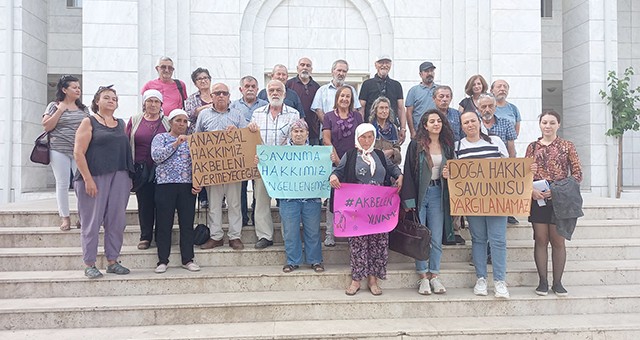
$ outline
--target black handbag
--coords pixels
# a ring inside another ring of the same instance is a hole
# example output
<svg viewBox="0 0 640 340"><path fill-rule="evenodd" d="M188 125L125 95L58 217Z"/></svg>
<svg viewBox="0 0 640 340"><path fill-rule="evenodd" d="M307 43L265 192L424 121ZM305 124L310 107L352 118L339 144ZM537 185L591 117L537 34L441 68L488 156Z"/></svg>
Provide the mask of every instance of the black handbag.
<svg viewBox="0 0 640 340"><path fill-rule="evenodd" d="M429 259L430 251L431 232L427 227L421 224L418 220L415 212L414 212L411 219L408 219L407 213L404 218L399 219L397 226L389 234L389 249L415 259L424 261Z"/></svg>
<svg viewBox="0 0 640 340"><path fill-rule="evenodd" d="M40 135L36 138L34 147L31 152L30 159L32 162L47 165L50 163L50 143L47 130Z"/></svg>
<svg viewBox="0 0 640 340"><path fill-rule="evenodd" d="M210 238L210 230L207 225L208 223L208 209L205 209L205 224L200 223L195 226L194 233L194 245L201 245L207 242ZM198 202L197 215L198 220L201 220L200 215L201 210L200 209L200 202Z"/></svg>
<svg viewBox="0 0 640 340"><path fill-rule="evenodd" d="M136 192L142 188L145 184L149 183L153 183L155 180L155 165L149 166L145 163L134 163L134 173L132 179L133 184L130 192Z"/></svg>

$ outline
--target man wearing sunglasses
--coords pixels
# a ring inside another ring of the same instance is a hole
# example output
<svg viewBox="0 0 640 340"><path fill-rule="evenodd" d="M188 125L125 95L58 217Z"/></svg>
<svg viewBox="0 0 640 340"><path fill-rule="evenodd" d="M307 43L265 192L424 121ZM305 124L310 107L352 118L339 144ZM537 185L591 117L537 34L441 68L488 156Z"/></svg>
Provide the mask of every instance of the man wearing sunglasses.
<svg viewBox="0 0 640 340"><path fill-rule="evenodd" d="M165 56L160 57L155 68L158 74L158 79L151 80L144 85L141 91L141 94L150 89L154 89L160 91L164 100L162 106L162 110L165 116L168 116L170 112L177 108L184 109L184 102L187 97L186 90L186 86L184 82L180 80L172 78L174 70L173 62L171 58Z"/></svg>
<svg viewBox="0 0 640 340"><path fill-rule="evenodd" d="M210 229L211 237L207 242L200 246L201 249L210 249L224 245L222 223L222 201L225 196L227 200L229 227L227 234L229 241L229 247L235 250L243 250L244 246L240 238L242 226L241 203L241 182L236 182L206 186L210 205L208 216L208 225ZM247 127L248 122L239 110L230 108L230 94L228 86L222 83L216 83L211 86L212 108L208 108L201 111L197 118L195 132L225 131Z"/></svg>

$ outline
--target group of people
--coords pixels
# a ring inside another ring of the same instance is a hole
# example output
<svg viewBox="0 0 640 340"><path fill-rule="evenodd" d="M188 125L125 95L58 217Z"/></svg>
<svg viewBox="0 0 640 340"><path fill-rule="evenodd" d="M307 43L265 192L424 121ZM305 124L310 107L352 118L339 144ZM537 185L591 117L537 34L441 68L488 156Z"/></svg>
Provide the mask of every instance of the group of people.
<svg viewBox="0 0 640 340"><path fill-rule="evenodd" d="M142 91L142 113L131 117L128 123L113 116L119 99L113 86L100 87L92 100L90 113L80 100L81 93L78 78L64 75L59 81L56 100L47 106L42 123L51 136L51 164L54 171L62 231L70 228L68 199L69 169L73 169L81 228L85 275L91 279L103 276L96 264L99 228L104 224L107 273L126 274L130 271L118 262L126 222L125 213L131 187L130 174L142 166L155 172L155 179L136 189L140 227L139 249L148 249L155 238L158 253L157 274L168 269L174 213L178 212L182 266L191 272L201 269L194 261L193 243L196 195L207 195L210 239L200 246L207 249L223 246L222 207L226 198L229 220L227 235L228 245L235 250L245 249L240 237L242 226L254 224L257 238L256 250L273 246L274 228L271 213L272 198L278 199L285 243L286 261L282 271L289 273L306 263L316 272L324 271L320 230L321 199L317 196L301 199L282 199L270 197L261 178L253 180L254 216L248 216L247 182L219 184L200 188L192 184L191 159L187 142L189 133L247 128L260 135L265 145L323 145L332 147L330 159L334 169L328 179L333 190L340 190L341 182L397 186L404 211L415 214L432 232L429 261L415 261L419 294L443 294L447 291L439 276L443 245L465 244L459 232L464 218L450 216L447 160L458 159L516 157L514 143L518 135L521 117L516 106L506 101L510 87L505 80L495 80L490 87L481 75L473 75L464 87L468 97L461 101L459 111L450 107L454 91L448 86L434 84L436 67L429 61L419 65L420 83L410 89L405 103L401 84L388 76L392 63L390 56L382 56L375 62L376 74L362 84L360 93L345 81L349 66L346 60L336 60L331 66L332 80L321 87L312 77L312 61L305 57L298 60L296 76L288 80L286 66L279 64L274 66L271 79L262 91L258 91L258 81L252 75L241 78L239 87L242 97L231 102L229 87L223 83L212 83L208 69L198 68L190 76L198 91L187 97L184 83L173 78L173 61L166 57L160 58L156 67L159 77L145 84ZM467 216L472 239L472 254L477 280L473 290L476 295L487 295L487 262L491 255L495 297L509 298L506 280L506 238L507 216ZM557 232L551 190L533 189L530 220L533 225L535 244L535 259L540 281L535 293L545 296L549 290L547 278L547 244L552 244L553 274L552 290L559 295L568 294L560 281L566 260L565 237ZM542 136L530 144L525 155L534 159L534 180L558 181L570 176L580 183L581 171L575 145L557 136L562 117L554 111L545 111L538 117ZM349 238L352 281L345 293L355 295L366 277L371 294L382 295L378 279L385 279L388 254L388 233ZM331 203L326 211L327 223L324 246L335 246ZM407 137L411 139L406 154L402 156L399 147ZM304 239L299 234L302 223Z"/></svg>

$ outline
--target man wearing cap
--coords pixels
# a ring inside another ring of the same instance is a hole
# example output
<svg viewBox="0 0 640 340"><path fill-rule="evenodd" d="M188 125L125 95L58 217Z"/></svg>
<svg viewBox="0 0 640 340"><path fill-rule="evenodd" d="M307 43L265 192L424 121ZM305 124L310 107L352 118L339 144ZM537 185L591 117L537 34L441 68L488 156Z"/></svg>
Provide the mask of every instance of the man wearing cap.
<svg viewBox="0 0 640 340"><path fill-rule="evenodd" d="M268 102L257 97L258 87L258 82L253 76L247 75L240 79L240 87L239 89L243 97L231 103L230 108L239 110L249 123L250 122L254 111L259 107L266 106ZM247 199L247 191L248 181L243 181L241 184L241 202L242 222L243 226L249 225L253 225L253 218L249 219ZM255 199L254 197L252 207L255 208Z"/></svg>
<svg viewBox="0 0 640 340"><path fill-rule="evenodd" d="M325 114L326 113L334 110L335 98L337 88L344 85L350 87L352 91L352 98L357 98L357 91L350 85L345 83L346 78L349 68L347 61L342 59L339 59L333 62L331 70L332 76L332 80L318 89L311 105L311 109L315 111L319 121L323 123ZM354 108L362 114L362 108L359 101L354 100Z"/></svg>
<svg viewBox="0 0 640 340"><path fill-rule="evenodd" d="M169 115L170 112L177 108L184 108L184 102L187 97L185 83L180 80L172 78L174 70L173 61L168 57L164 56L159 59L155 68L159 77L146 83L141 90L142 95L146 90L153 89L158 90L162 95L164 100L162 106L165 116Z"/></svg>
<svg viewBox="0 0 640 340"><path fill-rule="evenodd" d="M240 239L242 226L240 195L241 185L240 181L235 183L230 183L207 186L206 189L208 193L210 204L208 224L211 232L211 237L205 244L201 245L201 249L208 249L223 246L222 213L221 208L223 199L226 195L227 202L229 225L228 235L229 241L229 246L236 250L240 250L245 247ZM238 128L245 128L248 124L244 116L238 110L229 108L229 89L224 83L217 83L212 85L211 90L211 95L213 99L213 107L204 110L198 115L195 132L217 131L232 130Z"/></svg>
<svg viewBox="0 0 640 340"><path fill-rule="evenodd" d="M298 111L301 117L304 117L304 109L301 102L300 98L297 93L290 89L286 89L286 92L284 100L284 104L295 109L297 111ZM271 76L271 80L277 80L281 82L284 86L287 82L288 72L287 67L281 64L276 64L273 68ZM262 89L258 94L258 98L267 101L268 97L266 89Z"/></svg>
<svg viewBox="0 0 640 340"><path fill-rule="evenodd" d="M435 88L439 85L434 83L435 71L436 67L431 62L427 61L419 65L419 75L421 79L420 84L413 86L408 92L405 106L407 110L407 118L410 134L412 138L414 137L421 117L427 110L436 108L433 96Z"/></svg>
<svg viewBox="0 0 640 340"><path fill-rule="evenodd" d="M284 104L285 88L284 82L273 79L268 82L265 91L268 95L269 101L269 105L261 107L255 110L249 128L253 130L259 130L264 145L286 145L290 134L290 129L294 122L300 119L299 114L295 109ZM255 208L255 229L258 240L255 245L255 249L263 249L273 245L273 238L274 228L271 213L271 198L268 194L264 184L262 180L258 178L254 180Z"/></svg>
<svg viewBox="0 0 640 340"><path fill-rule="evenodd" d="M500 118L506 119L512 122L514 125L517 137L519 134L520 128L521 116L518 108L513 104L507 101L506 99L509 94L510 85L504 80L498 79L492 83L490 89L491 93L495 96L496 100L496 110L495 115Z"/></svg>
<svg viewBox="0 0 640 340"><path fill-rule="evenodd" d="M287 80L286 87L297 93L301 101L304 113L301 113L308 125L309 139L309 145L319 145L320 127L321 121L318 120L318 117L315 111L310 108L317 91L321 86L312 78L311 73L313 69L311 60L305 56L298 61L297 70L298 75Z"/></svg>
<svg viewBox="0 0 640 340"><path fill-rule="evenodd" d="M364 121L368 123L371 106L378 97L383 96L389 99L392 110L399 121L394 122L397 126L399 123L399 142L402 143L404 141L406 133L406 119L402 86L399 82L390 78L389 74L392 64L391 56L383 55L375 61L375 67L377 71L374 77L363 82L359 97L360 104L364 107Z"/></svg>

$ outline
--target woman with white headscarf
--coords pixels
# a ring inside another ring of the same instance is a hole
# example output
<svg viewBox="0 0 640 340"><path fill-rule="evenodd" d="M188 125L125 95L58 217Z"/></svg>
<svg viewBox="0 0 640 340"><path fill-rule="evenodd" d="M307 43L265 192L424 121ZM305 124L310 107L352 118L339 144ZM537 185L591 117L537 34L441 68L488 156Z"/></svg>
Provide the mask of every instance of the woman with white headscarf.
<svg viewBox="0 0 640 340"><path fill-rule="evenodd" d="M394 178L393 185L401 189L403 176L399 167L386 158L383 152L374 148L376 137L376 128L371 124L365 123L358 126L355 133L355 148L345 153L330 177L330 185L335 189L340 189L341 182L391 186ZM378 284L378 279L385 279L388 256L388 233L382 233L348 238L351 252L350 263L352 275L352 282L345 292L348 295L354 295L360 290L360 281L367 276L369 289L373 295L383 294Z"/></svg>
<svg viewBox="0 0 640 340"><path fill-rule="evenodd" d="M134 165L137 169L144 166L150 169L154 169L154 164L151 154L151 144L154 136L169 131L170 127L169 123L162 110L163 96L158 90L151 89L144 92L142 100L143 104L142 109L142 113L131 117L126 127L126 132L130 140L131 151L133 155ZM155 235L154 229L156 212L155 198L155 180L150 180L139 188L135 188L136 196L138 204L138 214L141 233L138 248L142 250L148 249ZM150 176L155 176L155 170Z"/></svg>

